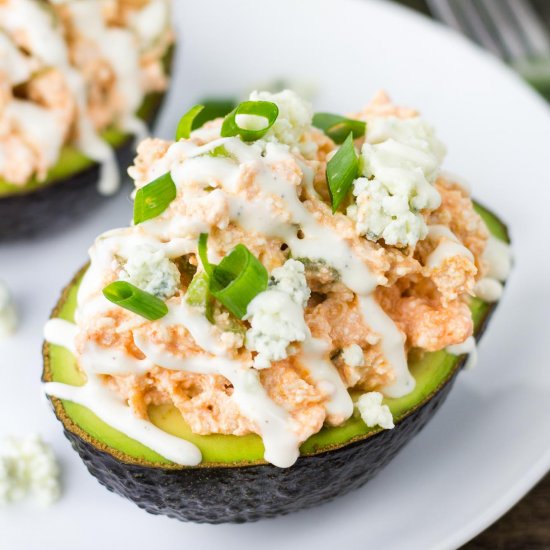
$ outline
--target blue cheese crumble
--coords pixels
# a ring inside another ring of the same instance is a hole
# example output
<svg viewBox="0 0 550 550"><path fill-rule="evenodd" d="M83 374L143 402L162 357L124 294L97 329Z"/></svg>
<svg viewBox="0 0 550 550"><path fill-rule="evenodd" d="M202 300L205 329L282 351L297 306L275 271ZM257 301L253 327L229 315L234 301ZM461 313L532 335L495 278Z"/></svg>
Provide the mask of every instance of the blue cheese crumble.
<svg viewBox="0 0 550 550"><path fill-rule="evenodd" d="M287 358L289 345L293 342L303 342L309 335L309 330L304 318L304 308L310 296L310 290L307 285L304 267L300 262L293 260L288 260L284 265L273 270L269 288L255 297L248 306L246 319L250 321L251 327L247 332L245 346L251 351L257 352L254 362L255 369L264 369L271 367L271 362Z"/></svg>
<svg viewBox="0 0 550 550"><path fill-rule="evenodd" d="M363 420L368 427L372 427L379 426L385 429L390 429L394 428L393 416L388 406L382 404L383 398L382 394L374 391L361 395L356 404L357 407Z"/></svg>
<svg viewBox="0 0 550 550"><path fill-rule="evenodd" d="M168 298L174 295L177 291L180 284L180 274L176 265L167 258L162 250L158 250L151 246L142 245L135 248L129 256L120 273L120 279L128 282L145 291L162 299Z"/></svg>
<svg viewBox="0 0 550 550"><path fill-rule="evenodd" d="M266 135L263 139L269 141L277 141L292 147L297 147L304 156L308 157L316 153L316 145L312 142L306 143L302 142L303 135L310 131L314 112L311 104L302 98L296 93L290 90L285 90L278 93L272 93L264 91L259 92L255 91L250 96L250 101L269 101L276 104L279 109L279 115L277 119Z"/></svg>
<svg viewBox="0 0 550 550"><path fill-rule="evenodd" d="M288 259L283 266L274 269L271 274L270 286L274 287L286 293L291 297L293 301L305 308L310 297L311 293L306 281L304 264L298 260Z"/></svg>
<svg viewBox="0 0 550 550"><path fill-rule="evenodd" d="M365 359L363 351L361 347L357 344L352 344L342 349L342 357L346 365L352 368L357 368L363 366L365 363Z"/></svg>
<svg viewBox="0 0 550 550"><path fill-rule="evenodd" d="M366 141L361 151L362 177L354 181L353 192L357 202L348 209L348 215L356 221L357 232L373 242L383 238L386 244L400 247L413 246L427 236L427 226L420 212L427 209L432 211L441 205L441 197L433 185L445 154L445 148L435 135L431 127L418 117L403 119L395 117L379 117L368 121Z"/></svg>
<svg viewBox="0 0 550 550"><path fill-rule="evenodd" d="M4 439L0 445L0 506L20 500L30 494L40 505L47 506L53 504L60 497L59 466L52 450L37 434L21 438L9 437Z"/></svg>

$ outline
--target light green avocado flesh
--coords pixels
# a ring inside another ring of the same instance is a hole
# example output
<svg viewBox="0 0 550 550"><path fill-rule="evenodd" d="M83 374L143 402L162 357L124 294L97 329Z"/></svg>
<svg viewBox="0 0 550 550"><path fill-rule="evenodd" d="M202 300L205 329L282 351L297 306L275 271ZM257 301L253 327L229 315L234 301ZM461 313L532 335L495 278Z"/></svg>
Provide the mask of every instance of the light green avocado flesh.
<svg viewBox="0 0 550 550"><path fill-rule="evenodd" d="M0 198L4 196L28 193L38 188L45 187L59 181L63 180L83 171L93 165L95 161L87 157L73 146L67 145L62 148L58 162L49 171L46 178L40 181L34 178L22 186L12 184L0 178ZM126 140L130 138L130 135L118 129L112 127L104 131L101 135L104 140L114 148L120 147ZM156 94L151 94L146 97L137 115L144 120L149 120L152 113L158 101Z"/></svg>
<svg viewBox="0 0 550 550"><path fill-rule="evenodd" d="M165 431L194 443L202 451L203 463L245 463L262 461L264 450L261 438L255 435L239 436L217 435L200 436L192 433L177 409L170 405L149 407L151 422ZM448 378L460 359L443 351L431 353L411 353L409 357L409 367L416 380L415 390L402 398L384 400L392 412L396 422L436 391ZM165 458L106 424L87 408L73 402L63 401L63 405L69 418L85 432L103 444L134 459L160 464L171 464ZM301 447L301 453L305 455L334 447L375 432L379 428L370 428L356 415L338 427L325 427L318 433L309 438ZM52 381L81 386L84 380L71 353L62 347L49 345L49 353ZM476 206L494 236L508 242L507 230L499 220L480 206ZM73 322L79 281L70 290L57 316ZM471 308L476 329L487 314L489 306L478 299L472 299Z"/></svg>

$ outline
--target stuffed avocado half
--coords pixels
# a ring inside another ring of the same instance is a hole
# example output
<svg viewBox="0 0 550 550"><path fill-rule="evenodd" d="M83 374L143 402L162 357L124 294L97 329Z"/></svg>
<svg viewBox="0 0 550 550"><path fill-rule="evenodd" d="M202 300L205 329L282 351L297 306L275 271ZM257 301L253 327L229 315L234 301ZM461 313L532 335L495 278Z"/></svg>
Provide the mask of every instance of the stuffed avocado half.
<svg viewBox="0 0 550 550"><path fill-rule="evenodd" d="M393 106L383 94L351 118L311 111L311 106L290 91L278 94L256 93L226 116L191 131L202 106L193 107L179 122L175 143L145 140L130 172L137 185L133 226L103 234L91 250L91 262L66 289L46 327L44 383L65 432L93 475L102 483L150 512L192 521L239 522L286 513L320 503L358 487L374 476L428 420L442 403L467 356L471 355L501 294L510 266L507 229L493 214L473 203L467 190L439 172L445 148L415 111Z"/></svg>
<svg viewBox="0 0 550 550"><path fill-rule="evenodd" d="M46 2L39 0L10 0L0 5L0 50L6 62L0 69L5 86L0 106L2 125L0 132L0 239L12 239L60 226L79 217L120 188L120 181L135 149L134 142L144 137L155 120L167 88L173 51L173 32L170 25L169 3L165 0L96 2L91 0Z"/></svg>

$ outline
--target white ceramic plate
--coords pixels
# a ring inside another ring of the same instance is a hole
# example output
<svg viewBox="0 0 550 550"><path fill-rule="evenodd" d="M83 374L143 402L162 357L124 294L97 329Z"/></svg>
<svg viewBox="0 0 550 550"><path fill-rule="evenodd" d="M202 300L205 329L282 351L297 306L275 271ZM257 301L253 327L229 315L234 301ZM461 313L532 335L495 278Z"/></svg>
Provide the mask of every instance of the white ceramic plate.
<svg viewBox="0 0 550 550"><path fill-rule="evenodd" d="M65 234L27 244L0 247L0 276L6 279L17 297L23 321L16 338L0 344L0 434L40 431L53 445L63 464L64 499L55 507L44 511L27 504L0 511L0 547L4 549L81 550L107 548L293 549L326 549L359 547L364 549L415 550L456 548L478 533L511 507L550 467L550 375L548 345L550 338L550 275L547 242L550 232L550 112L544 103L501 64L452 33L422 17L388 3L346 0L204 0L192 2L177 1L177 15L183 41L172 95L159 132L169 136L181 112L200 97L238 92L281 75L317 86L316 106L341 113L362 106L378 88L389 89L398 103L419 107L450 148L446 168L463 175L473 186L475 196L498 212L511 225L517 264L504 299L481 346L478 369L463 373L441 412L377 479L358 491L325 506L287 517L246 525L212 526L185 524L149 515L98 485L63 438L60 427L40 397L41 328L62 287L85 260L86 249L98 232L128 222L131 209L127 197L120 197Z"/></svg>

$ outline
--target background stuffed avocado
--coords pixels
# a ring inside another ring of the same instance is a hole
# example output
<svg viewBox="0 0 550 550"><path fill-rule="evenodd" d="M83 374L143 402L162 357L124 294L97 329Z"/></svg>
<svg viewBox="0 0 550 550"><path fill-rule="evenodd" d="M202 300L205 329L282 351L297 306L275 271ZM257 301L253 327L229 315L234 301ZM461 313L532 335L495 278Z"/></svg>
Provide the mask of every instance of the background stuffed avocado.
<svg viewBox="0 0 550 550"><path fill-rule="evenodd" d="M0 241L11 240L34 235L46 230L60 229L69 223L83 216L108 198L97 191L100 165L84 155L74 147L68 145L63 148L58 162L50 170L45 180L39 182L34 178L23 186L17 186L0 179ZM134 136L110 127L102 133L103 139L114 148L120 170L124 174L125 167L131 163L135 150ZM165 92L147 94L137 114L149 127L153 126L160 111ZM164 63L166 74L170 74L174 52L173 46L165 55Z"/></svg>
<svg viewBox="0 0 550 550"><path fill-rule="evenodd" d="M150 408L151 421L161 428L197 444L203 455L203 463L196 467L182 467L171 463L146 447L107 425L86 408L74 403L52 399L56 414L64 425L65 433L93 475L110 489L132 500L151 513L164 514L181 520L216 523L249 521L290 512L318 504L360 486L376 475L415 434L426 424L445 399L465 359L442 351L434 353L411 352L409 366L417 381L416 390L402 398L385 400L394 415L396 426L393 430L369 429L357 415L341 426L324 428L301 446L301 456L293 467L282 470L264 462L262 440L255 434L241 437L220 435L200 436L192 433L176 409L168 405ZM44 348L44 380L62 382L77 385L84 382L69 351L47 343ZM82 271L66 289L53 315L72 321ZM473 298L471 308L475 323L475 338L480 338L495 307ZM493 235L508 242L507 228L494 216L481 207L477 206Z"/></svg>

